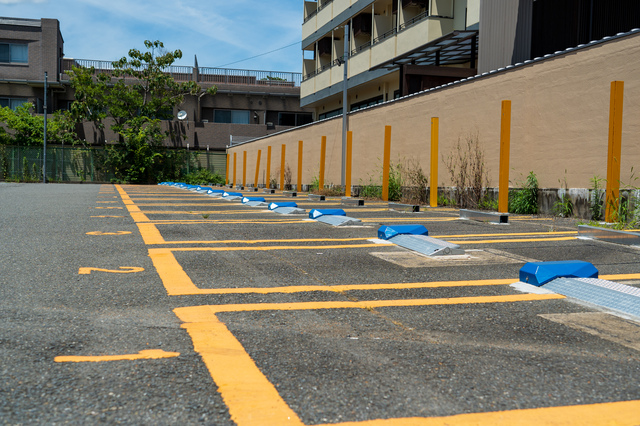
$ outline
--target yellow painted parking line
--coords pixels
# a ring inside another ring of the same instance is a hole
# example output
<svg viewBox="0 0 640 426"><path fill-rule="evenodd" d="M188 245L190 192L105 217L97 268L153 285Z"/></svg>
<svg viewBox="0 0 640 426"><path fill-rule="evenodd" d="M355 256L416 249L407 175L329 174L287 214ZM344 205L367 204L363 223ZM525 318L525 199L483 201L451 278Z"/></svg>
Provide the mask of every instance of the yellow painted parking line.
<svg viewBox="0 0 640 426"><path fill-rule="evenodd" d="M504 285L518 281L515 279L478 280L468 281L458 281L414 283L378 284L365 284L322 286L299 286L264 288L216 289L201 289L197 287L186 273L175 257L172 251L185 251L180 249L170 248L149 249L149 256L169 296L170 295L230 294L235 293L288 293L318 291L339 292L354 290L414 289L419 288L429 288L463 286ZM191 251L205 251L206 247L199 249L187 249ZM352 245L346 247L361 247L361 245Z"/></svg>
<svg viewBox="0 0 640 426"><path fill-rule="evenodd" d="M177 352L168 352L157 349L152 350L143 350L136 354L117 355L97 356L59 356L54 358L54 361L59 363L66 362L100 362L111 361L130 360L153 359L159 359L176 357L181 354Z"/></svg>
<svg viewBox="0 0 640 426"><path fill-rule="evenodd" d="M280 246L240 247L235 246L231 247L189 247L171 248L172 251L176 252L199 251L263 251L286 250L317 250L336 249L359 248L388 247L395 246L395 244L389 243L372 243L368 244L358 244L336 245L322 245L314 246L300 245L288 246L284 245ZM149 249L149 251L157 249Z"/></svg>
<svg viewBox="0 0 640 426"><path fill-rule="evenodd" d="M378 217L370 218L358 218L361 222L366 223L378 223L389 222L387 223L402 222L427 223L432 222L445 222L459 220L455 217L420 217L386 217L376 218Z"/></svg>
<svg viewBox="0 0 640 426"><path fill-rule="evenodd" d="M449 304L507 303L523 301L536 301L565 298L559 295L522 294L506 296L488 296L436 299L348 302L314 302L267 304L216 305L177 308L173 311L183 323L182 327L187 331L193 341L194 349L202 358L224 401L228 408L232 420L240 426L259 425L303 425L302 421L280 396L276 388L260 370L241 344L222 321L217 318L216 314L222 312L237 312L273 310L307 310L360 308L422 306ZM406 424L406 419L385 419L383 424L395 425L394 420Z"/></svg>
<svg viewBox="0 0 640 426"><path fill-rule="evenodd" d="M301 420L282 398L275 387L262 373L240 343L224 324L213 315L209 315L197 321L190 321L182 326L188 333L193 341L194 349L200 355L218 388L223 400L228 408L231 419L239 426L256 425L272 426L295 425L304 425Z"/></svg>
<svg viewBox="0 0 640 426"><path fill-rule="evenodd" d="M446 238L448 239L453 238L485 237L502 236L524 236L547 235L578 235L578 231L556 231L552 232L532 232L510 233L498 233L476 234L468 234L446 235L440 235L436 237L443 239Z"/></svg>
<svg viewBox="0 0 640 426"><path fill-rule="evenodd" d="M607 274L603 275L599 275L599 278L603 280L616 281L633 280L640 279L640 274Z"/></svg>
<svg viewBox="0 0 640 426"><path fill-rule="evenodd" d="M379 300L355 301L333 301L311 302L271 303L212 305L205 305L212 314L227 312L285 311L340 309L370 309L386 307L408 307L442 305L476 304L495 303L511 303L515 302L565 299L565 296L558 294L546 294L525 293L521 294L443 298L423 299ZM177 308L173 311L179 315L181 309L189 308Z"/></svg>
<svg viewBox="0 0 640 426"><path fill-rule="evenodd" d="M509 238L490 240L458 240L446 241L461 245L478 244L485 244L508 243L537 242L556 241L565 241L576 240L576 237L554 237L550 238L541 238L519 239L509 239Z"/></svg>
<svg viewBox="0 0 640 426"><path fill-rule="evenodd" d="M101 236L116 236L129 235L133 233L130 231L115 231L111 232L97 231L91 231L86 233L86 235Z"/></svg>
<svg viewBox="0 0 640 426"><path fill-rule="evenodd" d="M162 210L145 211L146 214L163 215L171 214L178 215L197 215L208 214L212 215L241 214L262 214L267 213L272 214L274 213L265 209L254 210L256 209L239 210L205 210L193 211L177 210L173 211L169 210L164 211ZM359 209L342 209L346 212L362 212L365 210ZM387 211L387 209L367 209L366 212L378 212Z"/></svg>
<svg viewBox="0 0 640 426"><path fill-rule="evenodd" d="M511 426L515 425L522 426L557 425L570 426L601 425L636 426L640 424L640 401L636 400L582 405L536 408L494 412L472 413L442 417L422 418L415 417L411 418L385 419L355 422L332 423L332 426L464 426L478 425Z"/></svg>

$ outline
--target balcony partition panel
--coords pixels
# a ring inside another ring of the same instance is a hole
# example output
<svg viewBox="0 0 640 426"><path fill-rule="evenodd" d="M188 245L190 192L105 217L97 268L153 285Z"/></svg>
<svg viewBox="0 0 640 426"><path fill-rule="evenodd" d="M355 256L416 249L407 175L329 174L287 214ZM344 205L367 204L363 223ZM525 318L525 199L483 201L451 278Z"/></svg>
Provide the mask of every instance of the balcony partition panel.
<svg viewBox="0 0 640 426"><path fill-rule="evenodd" d="M332 82L332 71L330 70L325 70L325 71L318 74L315 79L315 90L316 92L328 87L331 86Z"/></svg>
<svg viewBox="0 0 640 426"><path fill-rule="evenodd" d="M328 4L322 9L317 12L317 28L321 28L324 25L330 22L333 17L333 4L331 3L329 4Z"/></svg>
<svg viewBox="0 0 640 426"><path fill-rule="evenodd" d="M392 59L397 56L396 51L396 42L394 36L390 36L375 44L371 48L371 66L373 67L387 61Z"/></svg>
<svg viewBox="0 0 640 426"><path fill-rule="evenodd" d="M349 77L354 76L364 72L368 71L370 67L371 49L366 49L355 55L350 56L348 65L349 69Z"/></svg>

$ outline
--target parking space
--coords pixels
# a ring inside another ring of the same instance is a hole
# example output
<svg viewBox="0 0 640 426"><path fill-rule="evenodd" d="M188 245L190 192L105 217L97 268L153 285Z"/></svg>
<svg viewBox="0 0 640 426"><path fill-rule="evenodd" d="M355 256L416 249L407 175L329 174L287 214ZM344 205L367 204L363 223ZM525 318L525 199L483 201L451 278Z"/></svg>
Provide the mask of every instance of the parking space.
<svg viewBox="0 0 640 426"><path fill-rule="evenodd" d="M296 202L307 213L286 215L168 186L21 186L2 189L17 211L28 211L5 236L2 265L3 359L3 410L9 422L39 418L51 423L68 421L147 422L159 421L243 425L324 424L357 425L472 424L640 424L640 327L638 320L554 293L514 288L520 269L526 262L575 259L594 263L603 279L639 286L640 249L578 238L575 222L545 217L511 217L505 226L459 219L456 209L430 209L417 213L401 213L369 201L364 207L343 207L339 197L322 202L277 194L263 194L270 202ZM460 245L465 255L426 256L377 238L379 225L424 224L432 237ZM342 208L359 223L335 227L308 219L313 208ZM32 256L31 268L24 268L15 253ZM35 191L26 199L19 191ZM42 196L48 207L35 203Z"/></svg>
<svg viewBox="0 0 640 426"><path fill-rule="evenodd" d="M637 422L640 388L628 378L640 376L640 360L636 349L564 324L562 318L578 318L571 315L605 315L603 324L621 319L567 300L560 294L523 293L512 287L524 262L575 259L590 261L608 278L633 283L639 278L638 249L578 239L575 222L543 217L511 217L507 226L461 220L456 209L428 209L419 213L398 213L377 202L360 207L343 206L339 198L321 202L275 194L246 193L250 196L264 196L267 202L294 202L304 210L340 208L361 222L338 228L308 219L308 214L280 215L261 208L174 188L161 187L118 187L120 194L133 200L128 210L141 213L136 222L167 294L177 297L175 313L183 323L227 405L232 419L239 424L388 424L539 423L552 418L580 424L598 418ZM379 225L424 224L431 236L462 246L465 255L426 257L376 238ZM632 336L640 333L637 323L626 320Z"/></svg>

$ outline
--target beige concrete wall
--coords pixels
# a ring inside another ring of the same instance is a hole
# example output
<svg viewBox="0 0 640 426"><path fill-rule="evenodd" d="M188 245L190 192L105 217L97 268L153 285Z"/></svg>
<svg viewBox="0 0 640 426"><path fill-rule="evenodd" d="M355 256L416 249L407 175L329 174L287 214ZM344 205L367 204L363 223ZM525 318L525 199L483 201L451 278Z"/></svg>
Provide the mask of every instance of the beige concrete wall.
<svg viewBox="0 0 640 426"><path fill-rule="evenodd" d="M430 161L430 117L437 116L440 120L440 168L439 185L451 184L443 161L457 140L476 134L485 152L491 185L498 186L501 100L512 100L511 152L510 175L513 187L531 171L537 174L541 187L558 187L565 177L570 188L589 188L592 176L606 177L610 87L611 80L625 81L621 171L623 183L631 181L631 168L640 166L640 78L637 71L640 67L640 35L636 34L572 52L567 54L472 80L351 114L348 128L353 132L353 184L368 180L369 175L378 178L382 162L384 125L392 125L392 161L397 162L403 159L417 159L428 174ZM326 183L340 184L342 120L338 117L235 147L228 152L248 151L248 175L252 184L257 150L262 149L261 169L265 168L267 146L272 146L272 175L279 166L281 144L287 144L286 157L293 174L293 184L297 179L297 148L299 139L304 141L303 183L310 183L319 170L319 148L322 135L327 136Z"/></svg>

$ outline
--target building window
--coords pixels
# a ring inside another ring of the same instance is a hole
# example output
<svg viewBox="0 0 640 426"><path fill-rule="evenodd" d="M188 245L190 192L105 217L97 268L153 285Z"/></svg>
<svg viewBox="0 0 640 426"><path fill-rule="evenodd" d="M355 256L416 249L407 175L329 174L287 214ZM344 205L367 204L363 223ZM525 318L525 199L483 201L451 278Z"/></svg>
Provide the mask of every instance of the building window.
<svg viewBox="0 0 640 426"><path fill-rule="evenodd" d="M335 110L320 114L318 118L320 120L321 120L337 116L342 114L342 108L340 108Z"/></svg>
<svg viewBox="0 0 640 426"><path fill-rule="evenodd" d="M356 111L363 108L370 106L376 105L384 102L384 98L382 94L380 96L368 99L351 105L351 111Z"/></svg>
<svg viewBox="0 0 640 426"><path fill-rule="evenodd" d="M28 63L28 45L26 44L0 43L0 63Z"/></svg>
<svg viewBox="0 0 640 426"><path fill-rule="evenodd" d="M310 123L313 121L311 113L293 113L280 112L278 115L278 125L285 126L299 126Z"/></svg>
<svg viewBox="0 0 640 426"><path fill-rule="evenodd" d="M217 123L247 124L250 124L250 111L246 110L220 110L216 109L214 112L214 122Z"/></svg>
<svg viewBox="0 0 640 426"><path fill-rule="evenodd" d="M13 110L15 110L20 106L26 103L28 103L28 100L23 98L0 98L0 107L8 107L12 109Z"/></svg>

